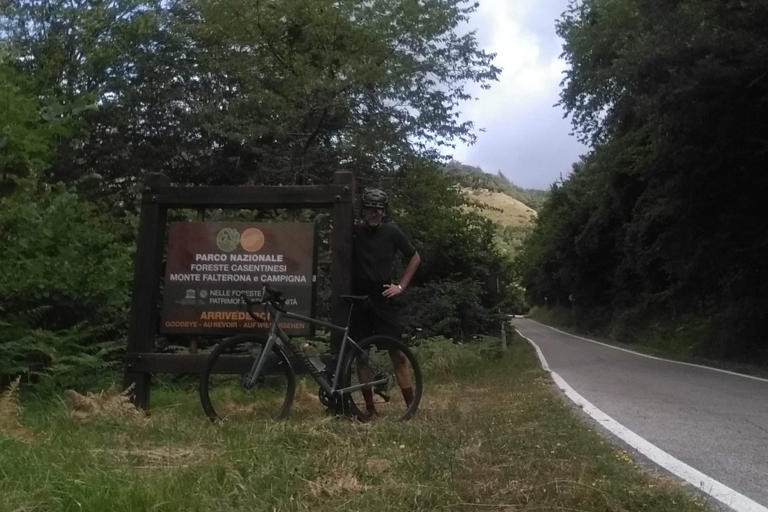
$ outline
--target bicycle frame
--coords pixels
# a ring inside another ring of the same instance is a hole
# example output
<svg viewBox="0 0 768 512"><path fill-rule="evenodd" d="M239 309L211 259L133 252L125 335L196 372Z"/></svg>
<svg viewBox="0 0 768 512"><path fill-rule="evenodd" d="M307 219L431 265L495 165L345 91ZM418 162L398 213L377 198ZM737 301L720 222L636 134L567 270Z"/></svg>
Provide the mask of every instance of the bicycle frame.
<svg viewBox="0 0 768 512"><path fill-rule="evenodd" d="M317 319L279 309L267 302L266 307L272 318L267 340L261 353L245 376L245 387L252 387L260 377L269 354L278 339L295 355L299 355L305 367L313 378L330 397L336 394L342 395L356 391L366 387L370 387L385 383L389 380L386 377L373 381L341 388L339 380L347 349L354 349L362 351L358 343L349 336L349 318L351 318L352 304L350 308L347 325L343 327ZM333 381L329 382L312 364L306 355L292 343L289 336L279 327L280 318L286 318L298 320L328 328L333 331L342 332L343 336L336 363L336 367L333 373Z"/></svg>

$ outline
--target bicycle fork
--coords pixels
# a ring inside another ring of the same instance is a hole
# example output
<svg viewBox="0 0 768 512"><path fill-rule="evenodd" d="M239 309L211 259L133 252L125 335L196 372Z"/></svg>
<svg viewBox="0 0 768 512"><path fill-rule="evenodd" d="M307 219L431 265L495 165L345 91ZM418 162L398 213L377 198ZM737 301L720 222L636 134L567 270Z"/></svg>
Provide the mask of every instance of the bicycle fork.
<svg viewBox="0 0 768 512"><path fill-rule="evenodd" d="M277 335L276 331L276 327L281 315L280 311L277 311L275 315L275 319L271 324L267 340L263 346L260 354L256 358L248 371L243 378L243 384L246 389L251 389L256 385L266 363L268 356L276 342Z"/></svg>

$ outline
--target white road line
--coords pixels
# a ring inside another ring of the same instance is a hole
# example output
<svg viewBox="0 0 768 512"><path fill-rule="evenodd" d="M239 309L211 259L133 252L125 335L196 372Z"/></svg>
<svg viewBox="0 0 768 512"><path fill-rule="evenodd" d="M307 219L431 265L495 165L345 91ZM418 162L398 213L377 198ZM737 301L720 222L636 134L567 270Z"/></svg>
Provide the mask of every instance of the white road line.
<svg viewBox="0 0 768 512"><path fill-rule="evenodd" d="M555 372L550 369L542 352L536 343L516 329L516 331L534 347L544 370L550 373L557 386L576 404L582 408L587 414L616 436L649 459L666 470L684 480L725 505L738 512L768 512L767 508L677 459L625 427L596 407L577 392L563 379Z"/></svg>
<svg viewBox="0 0 768 512"><path fill-rule="evenodd" d="M759 381L768 382L768 379L731 371L721 369L692 363L677 361L649 355L594 340L569 333L548 325L544 324L532 319L528 318L528 320L555 331L561 334L566 335L584 341L597 344L609 348L629 353L651 359L709 370Z"/></svg>

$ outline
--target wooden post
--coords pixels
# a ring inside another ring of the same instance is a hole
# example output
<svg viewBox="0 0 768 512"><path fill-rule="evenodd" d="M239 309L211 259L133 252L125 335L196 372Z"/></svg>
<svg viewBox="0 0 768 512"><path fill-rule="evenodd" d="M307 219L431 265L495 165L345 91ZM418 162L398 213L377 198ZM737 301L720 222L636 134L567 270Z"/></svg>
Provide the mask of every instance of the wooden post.
<svg viewBox="0 0 768 512"><path fill-rule="evenodd" d="M153 187L165 184L162 177L152 176L146 182L142 198L134 273L134 281L127 349L128 353L149 353L154 351L155 337L159 316L158 307L160 295L159 287L162 270L162 260L167 209L159 204L153 192ZM134 385L133 396L134 403L139 407L147 409L149 405L150 373L135 370L130 360L126 366L124 377L124 387Z"/></svg>
<svg viewBox="0 0 768 512"><path fill-rule="evenodd" d="M341 196L337 196L336 201L332 208L332 223L331 246L333 256L331 268L332 291L331 322L337 325L345 325L347 321L348 306L339 297L340 295L349 294L351 289L352 243L352 232L354 217L353 203L355 190L354 175L350 172L339 171L334 174L334 185L343 185L343 190L348 192L349 201L343 201ZM341 334L334 332L331 339L332 350L339 348L341 341Z"/></svg>
<svg viewBox="0 0 768 512"><path fill-rule="evenodd" d="M503 351L507 351L507 343L505 326L506 322L504 319L501 323L501 346Z"/></svg>

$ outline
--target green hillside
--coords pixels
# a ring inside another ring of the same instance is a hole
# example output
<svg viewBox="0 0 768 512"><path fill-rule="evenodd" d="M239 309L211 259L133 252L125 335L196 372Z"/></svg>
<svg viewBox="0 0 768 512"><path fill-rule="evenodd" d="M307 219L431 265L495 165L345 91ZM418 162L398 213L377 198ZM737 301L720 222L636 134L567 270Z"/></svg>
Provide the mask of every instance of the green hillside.
<svg viewBox="0 0 768 512"><path fill-rule="evenodd" d="M500 172L494 175L484 172L481 168L466 165L454 160L443 166L443 170L460 188L462 193L472 205L467 209L473 209L496 224L494 243L499 252L507 257L513 257L518 253L523 241L532 229L537 217L537 212L549 195L548 191L520 188L513 184Z"/></svg>
<svg viewBox="0 0 768 512"><path fill-rule="evenodd" d="M496 174L485 173L480 167L469 166L453 160L443 167L445 172L456 179L461 186L474 189L485 189L495 192L502 192L508 196L517 200L534 210L539 210L548 196L548 191L533 189L526 189L519 187L507 179L500 171Z"/></svg>
<svg viewBox="0 0 768 512"><path fill-rule="evenodd" d="M501 254L511 258L517 254L525 239L533 228L537 215L536 211L518 200L503 192L480 188L461 187L462 194L475 206L466 207L474 210L495 223L494 244Z"/></svg>
<svg viewBox="0 0 768 512"><path fill-rule="evenodd" d="M462 191L466 197L483 206L477 209L483 215L498 224L504 227L513 227L526 228L531 226L535 220L537 214L535 210L527 205L504 192L490 190L482 188L478 189L462 187Z"/></svg>

